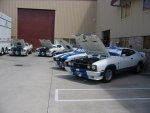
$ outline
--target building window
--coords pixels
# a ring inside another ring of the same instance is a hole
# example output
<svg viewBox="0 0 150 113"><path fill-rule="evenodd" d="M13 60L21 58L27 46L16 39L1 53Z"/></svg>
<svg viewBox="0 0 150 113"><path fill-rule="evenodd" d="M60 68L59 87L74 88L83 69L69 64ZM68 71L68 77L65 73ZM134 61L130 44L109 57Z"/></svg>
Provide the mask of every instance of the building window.
<svg viewBox="0 0 150 113"><path fill-rule="evenodd" d="M120 42L119 40L120 44L120 46L123 47L129 47L129 38L120 38Z"/></svg>
<svg viewBox="0 0 150 113"><path fill-rule="evenodd" d="M120 5L121 3L121 18L125 18L130 16L130 11L131 7L130 9L131 5L131 1L129 0L121 0L120 3L121 1Z"/></svg>
<svg viewBox="0 0 150 113"><path fill-rule="evenodd" d="M125 8L127 7L121 7L121 18L125 18L130 16L130 8L129 7Z"/></svg>
<svg viewBox="0 0 150 113"><path fill-rule="evenodd" d="M150 49L150 36L145 36L144 38L143 45L143 49Z"/></svg>
<svg viewBox="0 0 150 113"><path fill-rule="evenodd" d="M146 10L150 10L150 0L143 0L143 10L145 11Z"/></svg>

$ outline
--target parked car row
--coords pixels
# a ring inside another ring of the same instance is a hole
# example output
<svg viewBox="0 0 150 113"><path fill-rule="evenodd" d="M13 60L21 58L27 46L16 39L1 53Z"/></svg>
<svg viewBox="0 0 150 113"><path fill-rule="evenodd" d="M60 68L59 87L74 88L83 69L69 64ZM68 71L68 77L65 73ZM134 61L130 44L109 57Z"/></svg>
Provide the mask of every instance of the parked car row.
<svg viewBox="0 0 150 113"><path fill-rule="evenodd" d="M73 48L69 43L64 40L57 40L59 44L52 44L50 40L40 39L40 42L42 46L36 49L36 55L39 56L53 56L53 60L55 64L56 67L63 68L67 71L72 75L80 77L87 79L96 80L102 80L105 82L110 82L116 74L126 71L130 70L134 70L137 73L141 71L146 60L145 53L136 51L136 50L130 48L116 47L110 47L106 48L100 39L95 35L80 34L75 36L76 42L81 46L78 48ZM23 55L27 56L28 54L32 53L32 48L33 48L32 44L30 44L26 43L23 39L14 39L12 42L11 47L8 48L8 51L9 55Z"/></svg>
<svg viewBox="0 0 150 113"><path fill-rule="evenodd" d="M138 73L139 72L140 72L146 60L145 55L144 53L136 51L136 50L128 48L115 47L111 48L112 47L107 48L104 46L100 39L95 35L91 35L81 34L75 36L76 41L79 43L82 48L80 52L80 50L76 50L71 52L60 54L53 57L53 59L57 67L62 68L64 68L72 75L88 79L95 80L102 80L105 82L110 82L116 74L129 70L133 70Z"/></svg>
<svg viewBox="0 0 150 113"><path fill-rule="evenodd" d="M54 56L54 55L63 53L68 52L74 51L77 48L73 48L69 43L64 40L61 39L57 40L58 44L52 44L50 40L40 39L41 47L35 49L37 50L35 52L37 56ZM8 54L11 56L29 56L27 55L32 53L33 45L28 43L23 40L25 39L13 39L11 42L11 46L8 46Z"/></svg>

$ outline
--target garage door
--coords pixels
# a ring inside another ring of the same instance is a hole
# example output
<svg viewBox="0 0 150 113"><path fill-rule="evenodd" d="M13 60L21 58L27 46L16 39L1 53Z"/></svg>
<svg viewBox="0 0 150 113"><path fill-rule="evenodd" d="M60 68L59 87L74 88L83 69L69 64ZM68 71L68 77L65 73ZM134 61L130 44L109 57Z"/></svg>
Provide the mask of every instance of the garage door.
<svg viewBox="0 0 150 113"><path fill-rule="evenodd" d="M53 10L46 10L30 9L25 9L19 8L18 11L18 38L22 38L26 41L32 44L33 44L34 48L41 46L39 40L40 39L50 39L53 43L54 39L54 33L55 17L55 11Z"/></svg>

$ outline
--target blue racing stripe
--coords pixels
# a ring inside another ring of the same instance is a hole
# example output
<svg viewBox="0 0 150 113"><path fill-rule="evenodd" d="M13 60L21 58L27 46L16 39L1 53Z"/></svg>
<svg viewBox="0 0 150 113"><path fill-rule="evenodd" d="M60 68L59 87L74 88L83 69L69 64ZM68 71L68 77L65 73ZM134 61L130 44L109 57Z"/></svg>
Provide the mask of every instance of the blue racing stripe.
<svg viewBox="0 0 150 113"><path fill-rule="evenodd" d="M83 53L84 52L76 52L74 53L65 55L60 58L67 58L71 56L72 56Z"/></svg>
<svg viewBox="0 0 150 113"><path fill-rule="evenodd" d="M71 70L74 76L79 76L79 74L80 74L82 78L88 79L88 75L87 74L86 69L79 69L79 71L75 70L77 69L73 67L70 67Z"/></svg>

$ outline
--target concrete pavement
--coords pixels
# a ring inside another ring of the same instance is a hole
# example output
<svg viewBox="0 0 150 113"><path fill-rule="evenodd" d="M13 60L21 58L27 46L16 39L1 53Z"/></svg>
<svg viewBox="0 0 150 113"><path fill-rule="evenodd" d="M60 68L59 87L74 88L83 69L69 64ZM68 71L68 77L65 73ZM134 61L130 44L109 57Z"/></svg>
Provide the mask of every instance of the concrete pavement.
<svg viewBox="0 0 150 113"><path fill-rule="evenodd" d="M29 55L28 57L11 57L6 55L4 56L0 56L0 113L84 113L82 112L91 113L150 113L150 72L143 72L139 74L130 73L130 72L122 74L118 76L110 83L104 83L100 81L95 81L87 80L69 75L66 71L61 69L55 68L51 58L47 57L37 57L33 55Z"/></svg>

